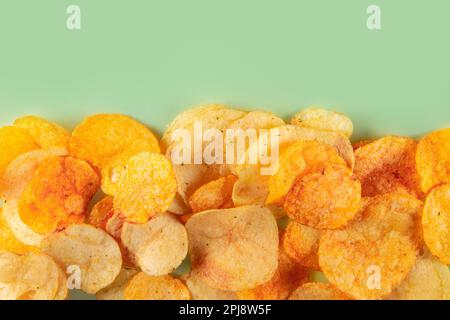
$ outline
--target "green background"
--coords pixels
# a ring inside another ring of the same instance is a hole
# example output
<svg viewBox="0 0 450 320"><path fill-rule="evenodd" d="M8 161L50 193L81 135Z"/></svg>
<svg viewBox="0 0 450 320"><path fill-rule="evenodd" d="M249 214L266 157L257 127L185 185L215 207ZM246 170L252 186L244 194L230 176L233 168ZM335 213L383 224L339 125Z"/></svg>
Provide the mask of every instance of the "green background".
<svg viewBox="0 0 450 320"><path fill-rule="evenodd" d="M450 0L278 0L191 0L187 1L161 0L134 1L82 0L0 0L0 124L9 122L19 115L29 113L41 115L71 127L88 114L103 112L120 112L132 115L161 132L176 113L188 107L209 102L219 102L241 107L269 109L285 117L306 105L321 105L347 113L354 119L357 137L389 134L419 135L429 130L450 125ZM66 27L66 9L69 4L79 4L82 11L82 30L69 32ZM366 26L368 4L378 4L382 11L382 31L369 31Z"/></svg>

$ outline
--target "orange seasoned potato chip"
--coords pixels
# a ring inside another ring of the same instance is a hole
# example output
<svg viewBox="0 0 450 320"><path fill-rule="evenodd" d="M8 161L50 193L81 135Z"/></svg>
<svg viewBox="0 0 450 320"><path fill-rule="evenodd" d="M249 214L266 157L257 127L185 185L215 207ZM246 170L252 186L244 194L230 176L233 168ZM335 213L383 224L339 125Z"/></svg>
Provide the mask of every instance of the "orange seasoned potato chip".
<svg viewBox="0 0 450 320"><path fill-rule="evenodd" d="M362 183L362 196L370 196L403 190L416 196L420 196L420 185L415 163L417 144L413 139L393 136L388 136L367 144L359 148L355 152L355 162L354 173Z"/></svg>
<svg viewBox="0 0 450 320"><path fill-rule="evenodd" d="M422 218L423 234L425 242L430 251L441 260L444 264L450 264L450 184L445 184L431 190L431 191L426 198L423 211Z"/></svg>
<svg viewBox="0 0 450 320"><path fill-rule="evenodd" d="M319 229L336 229L345 226L357 213L360 207L361 193L361 187L360 183L353 175L352 171L345 166L341 165L333 165L326 164L322 171L315 171L297 179L287 195L284 204L284 208L288 216L298 222L311 227Z"/></svg>
<svg viewBox="0 0 450 320"><path fill-rule="evenodd" d="M126 300L190 300L190 296L189 291L182 281L168 275L160 276L151 276L141 272L132 277L125 289L124 294Z"/></svg>
<svg viewBox="0 0 450 320"><path fill-rule="evenodd" d="M194 273L190 272L190 273L182 277L185 282L185 284L189 290L190 294L192 300L237 300L238 298L235 292L222 290L213 288L209 286L203 282Z"/></svg>
<svg viewBox="0 0 450 320"><path fill-rule="evenodd" d="M450 183L450 128L432 132L421 139L417 148L416 163L421 182L422 191L426 193L432 188L443 183Z"/></svg>
<svg viewBox="0 0 450 320"><path fill-rule="evenodd" d="M327 231L322 235L319 247L319 264L327 279L341 290L358 299L378 299L386 297L403 281L415 264L420 239L419 228L419 215L423 205L419 200L405 193L391 193L375 197L365 203L358 219L348 224L344 229Z"/></svg>
<svg viewBox="0 0 450 320"><path fill-rule="evenodd" d="M113 217L114 213L113 202L114 198L110 196L106 196L101 200L97 203L95 205L92 209L87 218L87 223L88 223L96 227L101 229L106 230L106 226L109 220Z"/></svg>
<svg viewBox="0 0 450 320"><path fill-rule="evenodd" d="M112 284L96 293L97 300L125 300L124 292L126 287L127 287L128 283L134 275L138 273L138 271L134 269L123 268Z"/></svg>
<svg viewBox="0 0 450 320"><path fill-rule="evenodd" d="M289 221L281 239L283 251L285 251L288 256L301 266L316 270L320 270L318 259L318 252L320 237L320 231L293 221Z"/></svg>
<svg viewBox="0 0 450 320"><path fill-rule="evenodd" d="M364 139L352 144L353 148L354 152L355 151L360 148L375 141L376 140L370 139Z"/></svg>
<svg viewBox="0 0 450 320"><path fill-rule="evenodd" d="M131 157L126 164L126 168L118 183L118 188L117 193L114 199L114 208L115 212L120 212L128 222L137 223L145 223L152 217L167 210L174 198L177 186L173 169L167 158L160 154L147 152L143 152Z"/></svg>
<svg viewBox="0 0 450 320"><path fill-rule="evenodd" d="M40 147L43 149L57 148L64 152L67 152L70 135L69 132L62 127L57 124L37 116L25 116L15 120L13 124L15 126L23 129L29 133Z"/></svg>
<svg viewBox="0 0 450 320"><path fill-rule="evenodd" d="M269 209L259 206L244 206L239 208L211 210L199 213L190 218L186 224L189 238L189 250L192 263L192 269L202 282L213 288L229 291L243 290L255 287L270 280L275 272L278 264L278 230L276 221Z"/></svg>
<svg viewBox="0 0 450 320"><path fill-rule="evenodd" d="M0 128L0 181L8 166L16 157L31 150L38 149L39 147L33 138L24 130L20 128L12 126L7 126Z"/></svg>
<svg viewBox="0 0 450 320"><path fill-rule="evenodd" d="M213 209L228 208L233 207L233 203L231 198L232 194L233 186L237 179L234 175L228 175L228 176L219 178L219 179L210 182L202 186L194 192L194 193L189 199L189 204L191 208L194 213L207 210Z"/></svg>
<svg viewBox="0 0 450 320"><path fill-rule="evenodd" d="M80 269L81 289L88 293L94 294L111 284L120 272L122 265L122 259L119 247L115 240L104 231L86 224L76 224L68 226L65 230L51 234L41 243L41 250L51 256L65 267L74 266Z"/></svg>
<svg viewBox="0 0 450 320"><path fill-rule="evenodd" d="M349 296L341 291L331 284L327 283L319 283L311 282L302 285L293 292L289 298L289 300L354 300Z"/></svg>
<svg viewBox="0 0 450 320"><path fill-rule="evenodd" d="M34 231L41 234L47 234L72 223L83 222L88 204L98 188L99 184L99 178L96 172L90 167L88 163L82 160L69 157L56 157L47 159L41 162L35 171L33 176L19 199L19 214L22 221L26 224Z"/></svg>
<svg viewBox="0 0 450 320"><path fill-rule="evenodd" d="M25 254L25 253L37 251L38 248L31 246L26 245L17 239L14 234L5 220L3 216L3 210L4 209L0 208L0 252L5 251L17 254Z"/></svg>

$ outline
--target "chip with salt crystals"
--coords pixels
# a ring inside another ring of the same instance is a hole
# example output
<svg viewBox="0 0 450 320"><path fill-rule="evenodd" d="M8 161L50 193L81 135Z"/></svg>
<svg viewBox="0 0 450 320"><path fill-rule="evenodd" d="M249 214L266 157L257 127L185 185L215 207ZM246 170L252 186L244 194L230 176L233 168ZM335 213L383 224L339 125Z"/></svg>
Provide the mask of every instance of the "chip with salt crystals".
<svg viewBox="0 0 450 320"><path fill-rule="evenodd" d="M150 276L143 272L139 272L131 278L125 289L124 294L126 300L190 300L190 294L188 289L182 281L169 275L159 276Z"/></svg>
<svg viewBox="0 0 450 320"><path fill-rule="evenodd" d="M310 282L302 285L293 292L289 298L289 300L354 300L349 296L341 291L331 284L327 283Z"/></svg>

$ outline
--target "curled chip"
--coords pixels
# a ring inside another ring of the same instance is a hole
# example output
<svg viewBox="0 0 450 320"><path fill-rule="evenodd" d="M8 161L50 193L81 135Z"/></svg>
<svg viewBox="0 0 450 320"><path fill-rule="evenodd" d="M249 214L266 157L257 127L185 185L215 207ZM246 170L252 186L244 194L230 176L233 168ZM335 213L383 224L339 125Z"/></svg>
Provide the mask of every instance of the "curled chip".
<svg viewBox="0 0 450 320"><path fill-rule="evenodd" d="M450 128L436 131L429 134L420 140L417 149L416 160L417 170L421 180L422 191L426 193L432 188L443 183L450 183Z"/></svg>
<svg viewBox="0 0 450 320"><path fill-rule="evenodd" d="M106 230L106 226L109 220L113 217L114 213L113 202L114 198L110 196L107 196L101 200L97 203L95 205L92 209L87 218L87 223L88 223L96 227L101 229Z"/></svg>
<svg viewBox="0 0 450 320"><path fill-rule="evenodd" d="M291 123L298 126L341 133L348 137L351 137L353 130L353 124L351 120L346 115L332 111L319 108L308 108L299 112L292 117Z"/></svg>
<svg viewBox="0 0 450 320"><path fill-rule="evenodd" d="M77 159L70 157L57 157L47 159L41 162L35 171L33 176L27 185L19 200L19 214L22 221L26 224L34 231L41 234L47 234L70 224L84 221L85 214L89 203L99 186L99 178L95 171L83 160Z"/></svg>
<svg viewBox="0 0 450 320"><path fill-rule="evenodd" d="M14 121L13 125L23 129L29 133L40 147L43 149L57 148L64 152L67 152L70 135L65 129L57 124L36 116L24 116Z"/></svg>
<svg viewBox="0 0 450 320"><path fill-rule="evenodd" d="M318 259L318 252L320 237L320 231L293 221L289 221L281 240L283 249L290 258L300 265L315 270L320 270Z"/></svg>
<svg viewBox="0 0 450 320"><path fill-rule="evenodd" d="M388 136L367 144L359 148L355 152L355 162L354 173L362 183L362 196L373 196L386 193L400 191L405 191L417 196L421 195L420 188L419 177L417 173L415 161L417 144L413 139L401 137Z"/></svg>
<svg viewBox="0 0 450 320"><path fill-rule="evenodd" d="M425 242L430 251L441 260L444 264L450 264L450 184L445 184L431 190L431 191L426 198L422 218L423 234Z"/></svg>
<svg viewBox="0 0 450 320"><path fill-rule="evenodd" d="M140 272L131 279L125 289L124 294L126 300L190 300L190 296L189 291L182 281L168 275L160 276L151 276L141 272Z"/></svg>
<svg viewBox="0 0 450 320"><path fill-rule="evenodd" d="M192 264L192 269L203 283L214 288L229 291L235 291L253 288L270 280L275 272L278 264L278 230L276 221L269 209L259 206L244 206L236 208L206 211L197 214L188 220L186 226L189 238L189 248Z"/></svg>
<svg viewBox="0 0 450 320"><path fill-rule="evenodd" d="M168 208L173 200L176 192L177 185L172 166L167 158L160 154L147 152L142 152L130 158L126 165L126 168L118 184L118 188L117 193L114 199L114 208L115 212L120 212L128 222L137 223L145 223L154 215L165 212Z"/></svg>
<svg viewBox="0 0 450 320"><path fill-rule="evenodd" d="M72 266L79 268L81 280L81 289L88 293L94 294L112 283L120 272L122 264L122 259L119 247L115 240L104 231L89 225L83 224L77 224L68 226L65 230L50 235L41 243L41 250L54 258L66 268Z"/></svg>
<svg viewBox="0 0 450 320"><path fill-rule="evenodd" d="M234 184L237 179L234 175L228 175L228 176L219 178L219 179L210 182L202 186L194 192L194 193L189 199L189 204L191 208L194 213L207 210L214 209L229 208L233 207L232 196L232 192Z"/></svg>
<svg viewBox="0 0 450 320"><path fill-rule="evenodd" d="M332 165L326 164L322 171L315 171L297 179L287 195L284 204L284 208L288 216L296 221L314 228L321 229L336 229L342 227L356 215L360 206L361 194L361 186L359 181L354 177L352 172L348 167L340 165Z"/></svg>
<svg viewBox="0 0 450 320"><path fill-rule="evenodd" d="M76 157L86 160L96 167L100 168L114 157L135 145L135 144L142 145L146 144L149 150L155 152L159 152L159 144L157 139L153 133L145 126L128 116L117 114L100 114L88 117L79 125L75 129L69 143L70 154Z"/></svg>
<svg viewBox="0 0 450 320"><path fill-rule="evenodd" d="M418 258L414 267L402 283L393 293L389 298L392 300L450 300L450 271L447 265L441 263L434 256L427 252Z"/></svg>
<svg viewBox="0 0 450 320"><path fill-rule="evenodd" d="M169 274L182 263L187 254L188 246L187 232L183 225L176 217L169 213L164 213L153 218L145 224L133 224L124 222L121 232L121 241L130 253L134 256L136 264L147 274L156 276Z"/></svg>
<svg viewBox="0 0 450 320"><path fill-rule="evenodd" d="M405 193L392 193L374 197L364 203L359 219L349 223L344 229L327 231L322 236L319 247L319 264L327 279L341 290L358 299L377 299L387 297L405 278L414 265L420 241L419 228L419 213L423 204L415 198Z"/></svg>
<svg viewBox="0 0 450 320"><path fill-rule="evenodd" d="M96 293L97 300L125 300L124 292L127 285L130 280L138 271L134 269L123 268L112 284Z"/></svg>
<svg viewBox="0 0 450 320"><path fill-rule="evenodd" d="M17 254L24 254L30 252L37 251L36 247L26 245L17 239L7 223L4 218L3 214L3 210L4 209L0 208L0 252L5 251L11 252Z"/></svg>
<svg viewBox="0 0 450 320"><path fill-rule="evenodd" d="M65 282L62 278L62 271L54 260L45 254L37 253L32 253L22 256L18 256L8 252L0 253L0 300L47 300L60 299L62 295L61 281Z"/></svg>
<svg viewBox="0 0 450 320"><path fill-rule="evenodd" d="M289 147L281 154L278 165L278 170L274 175L270 177L269 184L269 193L266 202L268 204L282 205L286 196L293 185L295 180L314 172L320 172L324 170L326 165L330 165L334 164L338 165L345 166L345 162L339 155L334 148L326 144L311 140L300 140Z"/></svg>
<svg viewBox="0 0 450 320"><path fill-rule="evenodd" d="M39 147L31 136L24 130L20 128L11 126L7 126L0 128L0 151L1 149L0 158L0 181L4 173L10 163L17 157L22 154L32 150L38 149Z"/></svg>
<svg viewBox="0 0 450 320"><path fill-rule="evenodd" d="M186 285L189 290L190 294L192 300L237 300L238 298L235 292L222 290L213 288L209 286L203 282L193 273L191 272L183 277L183 281L184 279Z"/></svg>
<svg viewBox="0 0 450 320"><path fill-rule="evenodd" d="M311 282L302 285L293 292L289 298L289 300L354 300L349 296L341 291L331 284L327 283L319 283Z"/></svg>

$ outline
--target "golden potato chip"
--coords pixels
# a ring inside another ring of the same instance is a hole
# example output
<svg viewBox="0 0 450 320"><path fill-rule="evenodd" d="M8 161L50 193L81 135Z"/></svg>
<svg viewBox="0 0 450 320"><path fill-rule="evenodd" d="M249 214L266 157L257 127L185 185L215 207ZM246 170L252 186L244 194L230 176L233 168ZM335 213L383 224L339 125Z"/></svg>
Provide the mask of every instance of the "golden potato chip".
<svg viewBox="0 0 450 320"><path fill-rule="evenodd" d="M68 145L70 136L69 132L62 127L57 124L37 116L25 116L15 120L13 124L15 126L25 130L30 134L39 146L43 149L57 148L61 150L61 152L67 153L68 149Z"/></svg>
<svg viewBox="0 0 450 320"><path fill-rule="evenodd" d="M414 267L402 283L393 293L389 298L391 300L450 300L450 271L447 265L441 263L429 253L428 252L418 258Z"/></svg>
<svg viewBox="0 0 450 320"><path fill-rule="evenodd" d="M63 228L72 223L78 223L84 221L85 214L89 203L99 186L99 178L96 172L83 160L77 159L70 157L55 157L44 160L38 165L32 178L27 185L19 200L19 214L22 221L26 224L34 231L41 234L47 234L61 228Z"/></svg>
<svg viewBox="0 0 450 320"><path fill-rule="evenodd" d="M320 108L316 108L312 107L303 110L294 115L291 120L291 124L297 125L302 127L306 127L316 129L341 133L348 137L351 137L353 130L353 124L351 120L346 115L332 111Z"/></svg>
<svg viewBox="0 0 450 320"><path fill-rule="evenodd" d="M422 138L419 143L417 149L416 160L417 170L421 180L422 191L426 193L432 188L443 183L450 183L450 128L435 131Z"/></svg>
<svg viewBox="0 0 450 320"><path fill-rule="evenodd" d="M319 247L319 264L327 279L341 290L358 299L377 299L386 297L403 281L415 263L420 239L419 228L419 213L422 208L422 203L415 198L405 193L392 193L375 197L368 201L365 201L358 219L349 223L343 230L328 230L322 235Z"/></svg>
<svg viewBox="0 0 450 320"><path fill-rule="evenodd" d="M233 207L233 205L231 197L234 184L237 179L234 175L228 175L228 176L219 178L219 179L210 182L202 186L194 192L194 193L189 199L189 204L191 208L194 213L212 209L228 208Z"/></svg>
<svg viewBox="0 0 450 320"><path fill-rule="evenodd" d="M24 130L20 128L11 126L7 126L0 128L0 151L1 149L0 158L0 179L1 179L5 171L10 163L17 157L22 154L35 149L38 149L39 147L31 136Z"/></svg>
<svg viewBox="0 0 450 320"><path fill-rule="evenodd" d="M156 153L142 152L130 158L126 165L126 168L118 184L117 194L114 199L114 208L115 212L120 212L128 222L137 223L145 223L152 217L167 210L175 196L177 185L173 169L168 159L161 155Z"/></svg>
<svg viewBox="0 0 450 320"><path fill-rule="evenodd" d="M278 263L278 230L276 221L269 209L259 206L244 206L237 208L206 211L197 214L188 220L186 227L189 238L189 248L192 264L192 269L203 283L214 288L229 291L243 290L255 287L270 280L276 270Z"/></svg>
<svg viewBox="0 0 450 320"><path fill-rule="evenodd" d="M326 164L322 171L313 172L297 179L287 195L284 204L284 208L288 216L298 222L311 227L319 229L335 229L340 228L347 224L357 213L359 209L361 200L361 187L360 183L353 175L352 171L345 166L339 165Z"/></svg>
<svg viewBox="0 0 450 320"><path fill-rule="evenodd" d="M154 152L159 152L159 142L153 133L146 127L137 121L125 115L117 114L100 114L88 117L79 125L75 129L72 134L69 144L70 154L81 159L87 160L93 166L100 168L112 158L137 144L141 146L146 144L148 146L147 150Z"/></svg>
<svg viewBox="0 0 450 320"><path fill-rule="evenodd" d="M113 202L114 198L110 196L106 196L101 200L97 203L95 205L92 209L87 218L87 223L88 223L96 227L101 229L106 230L106 226L108 222L114 214Z"/></svg>
<svg viewBox="0 0 450 320"><path fill-rule="evenodd" d="M134 269L123 268L119 274L111 285L97 292L96 296L97 300L125 300L124 292L126 287L133 276L139 272Z"/></svg>
<svg viewBox="0 0 450 320"><path fill-rule="evenodd" d="M278 169L275 174L270 177L269 182L269 193L265 203L270 204L274 204L282 206L286 196L296 180L309 174L310 173L323 171L326 165L335 164L345 166L345 162L331 146L312 140L301 140L292 145L283 152L280 156L278 164Z"/></svg>
<svg viewBox="0 0 450 320"><path fill-rule="evenodd" d="M135 224L124 222L121 232L121 241L130 253L134 256L136 264L147 274L156 276L168 274L175 270L183 261L187 254L188 248L188 242L187 233L185 227L178 221L176 217L169 213L165 213L155 216L145 224Z"/></svg>
<svg viewBox="0 0 450 320"><path fill-rule="evenodd" d="M209 286L203 282L194 273L190 272L190 273L182 277L186 285L189 290L190 294L192 300L237 300L238 298L235 292L216 289Z"/></svg>
<svg viewBox="0 0 450 320"><path fill-rule="evenodd" d="M291 220L289 221L281 240L283 249L290 258L300 265L315 270L320 270L318 259L318 252L320 237L320 231L316 229L306 226Z"/></svg>
<svg viewBox="0 0 450 320"><path fill-rule="evenodd" d="M160 276L151 276L139 271L139 274L134 275L125 288L124 295L126 300L190 300L190 295L188 289L180 280L168 275Z"/></svg>
<svg viewBox="0 0 450 320"><path fill-rule="evenodd" d="M25 253L37 251L36 247L29 246L23 243L16 238L9 226L6 222L3 216L3 210L4 209L0 208L0 251L6 251L11 252L17 254L25 254Z"/></svg>
<svg viewBox="0 0 450 320"><path fill-rule="evenodd" d="M354 173L362 183L362 196L373 196L381 194L399 191L406 191L416 196L420 196L420 185L415 163L417 144L413 139L401 137L388 136L367 144L359 148L355 152L355 162Z"/></svg>
<svg viewBox="0 0 450 320"><path fill-rule="evenodd" d="M112 283L120 272L122 265L122 259L119 247L115 240L104 231L86 224L75 224L67 227L65 230L51 234L41 243L41 250L54 258L66 268L72 266L79 268L81 275L81 289L88 293L94 294Z"/></svg>
<svg viewBox="0 0 450 320"><path fill-rule="evenodd" d="M432 189L426 198L423 211L422 218L423 234L425 242L430 251L441 260L444 264L450 264L450 184L445 184Z"/></svg>
<svg viewBox="0 0 450 320"><path fill-rule="evenodd" d="M353 148L354 152L355 151L361 147L362 147L375 141L376 140L370 139L364 139L352 144Z"/></svg>
<svg viewBox="0 0 450 320"><path fill-rule="evenodd" d="M289 300L354 300L349 296L341 291L331 284L327 283L319 283L311 282L302 285L293 292L289 298Z"/></svg>

